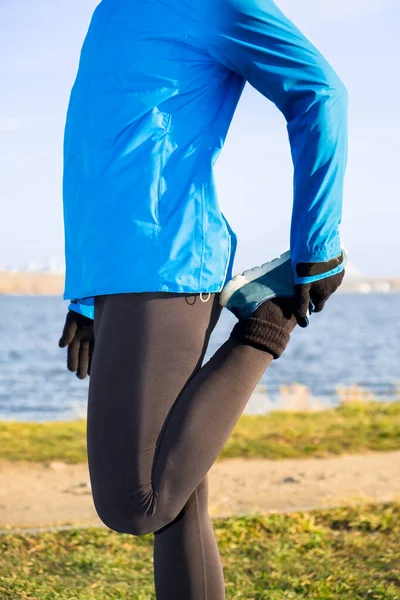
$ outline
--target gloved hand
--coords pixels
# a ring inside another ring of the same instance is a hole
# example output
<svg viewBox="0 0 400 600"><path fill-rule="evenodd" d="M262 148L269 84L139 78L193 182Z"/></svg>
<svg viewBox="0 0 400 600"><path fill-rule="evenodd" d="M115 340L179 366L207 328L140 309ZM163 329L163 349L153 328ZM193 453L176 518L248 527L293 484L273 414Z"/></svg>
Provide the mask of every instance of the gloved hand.
<svg viewBox="0 0 400 600"><path fill-rule="evenodd" d="M94 348L94 335L93 320L86 317L72 310L68 310L66 319L62 335L59 341L59 347L62 348L68 346L67 355L67 369L75 373L79 379L84 379L86 375L90 375L91 362Z"/></svg>
<svg viewBox="0 0 400 600"><path fill-rule="evenodd" d="M342 283L345 273L345 269L333 275L329 276L329 272L334 270L345 261L346 263L346 258L343 253L340 256L325 263L301 263L297 265L296 270L297 277L309 277L315 275L320 275L326 272L327 277L308 283L295 283L294 314L300 327L307 327L309 322L307 313L322 311L327 300L338 288Z"/></svg>

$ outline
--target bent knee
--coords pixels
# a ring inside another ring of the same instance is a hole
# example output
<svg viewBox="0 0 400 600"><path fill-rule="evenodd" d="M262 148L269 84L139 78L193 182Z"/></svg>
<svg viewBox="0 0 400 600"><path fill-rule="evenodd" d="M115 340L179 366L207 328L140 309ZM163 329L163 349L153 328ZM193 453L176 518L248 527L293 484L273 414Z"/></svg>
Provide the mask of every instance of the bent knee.
<svg viewBox="0 0 400 600"><path fill-rule="evenodd" d="M97 514L102 522L109 528L119 533L124 533L137 536L153 533L167 525L175 519L177 515L176 511L167 508L160 503L155 496L147 500L147 502L138 504L132 498L118 499L111 500L109 494L106 499L94 498L94 502Z"/></svg>
<svg viewBox="0 0 400 600"><path fill-rule="evenodd" d="M136 517L132 516L125 518L116 512L103 512L97 511L99 517L104 524L110 529L116 532L138 536L146 535L147 534L152 533L156 530L150 520L140 517Z"/></svg>

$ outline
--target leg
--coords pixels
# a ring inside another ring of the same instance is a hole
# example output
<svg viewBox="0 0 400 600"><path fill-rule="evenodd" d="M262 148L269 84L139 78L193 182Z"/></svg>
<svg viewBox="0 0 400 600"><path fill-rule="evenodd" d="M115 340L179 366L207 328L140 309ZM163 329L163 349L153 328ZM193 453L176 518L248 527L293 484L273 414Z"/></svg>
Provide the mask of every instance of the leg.
<svg viewBox="0 0 400 600"><path fill-rule="evenodd" d="M208 511L208 488L207 479L205 478L193 493L176 519L156 532L154 540L154 555L155 583L157 598L164 600L174 599L201 600L205 597L222 600L225 596L222 566L216 541ZM198 349L187 366L183 360L179 370L175 364L175 371L183 371L184 379L179 383L179 372L177 374L178 384L183 386L194 370L199 368L205 352L209 336L217 321L220 311L217 301L206 303L194 302L195 297L188 299L188 314L193 315L194 311L203 325L202 333L198 342ZM99 341L103 321L104 297L96 298L95 334L96 338L95 353L101 347ZM159 418L153 426L161 428L164 416L162 408ZM167 410L175 399L176 388L166 403ZM162 399L164 390L162 385L155 398ZM113 486L112 482L103 479L104 488ZM96 456L90 457L90 466L96 461ZM157 417L158 412L155 401L154 416ZM88 430L92 430L92 419L88 423ZM91 417L96 415L96 407L90 413ZM105 494L112 490L103 489ZM162 374L162 364L158 367ZM94 362L99 362L96 355ZM196 311L192 308L196 303Z"/></svg>
<svg viewBox="0 0 400 600"><path fill-rule="evenodd" d="M214 462L226 442L263 372L272 359L271 355L230 338L203 367L199 369L218 306L217 296L209 303L194 302L190 305L184 296L172 294L133 294L105 295L100 321L95 328L96 346L93 359L89 389L88 416L88 456L94 502L101 519L113 529L134 534L142 534L159 530L177 517Z"/></svg>
<svg viewBox="0 0 400 600"><path fill-rule="evenodd" d="M199 599L208 598L214 600L225 598L223 571L215 536L208 512L208 483L206 477L196 489L190 497L182 511L174 521L154 534L154 561L156 596L162 600Z"/></svg>

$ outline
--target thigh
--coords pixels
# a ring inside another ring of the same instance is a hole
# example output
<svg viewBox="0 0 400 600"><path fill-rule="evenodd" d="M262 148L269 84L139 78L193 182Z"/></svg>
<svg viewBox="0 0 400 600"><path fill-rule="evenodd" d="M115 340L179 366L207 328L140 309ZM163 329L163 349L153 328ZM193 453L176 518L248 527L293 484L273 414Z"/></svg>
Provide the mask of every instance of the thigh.
<svg viewBox="0 0 400 600"><path fill-rule="evenodd" d="M104 490L112 490L112 495L123 496L135 494L150 487L151 481L153 460L157 442L169 412L182 389L201 366L210 336L220 314L218 295L211 295L209 302L201 302L198 295L159 293L128 293L102 296L96 299L95 314L95 346L89 388L87 434L89 467L94 497L105 494Z"/></svg>

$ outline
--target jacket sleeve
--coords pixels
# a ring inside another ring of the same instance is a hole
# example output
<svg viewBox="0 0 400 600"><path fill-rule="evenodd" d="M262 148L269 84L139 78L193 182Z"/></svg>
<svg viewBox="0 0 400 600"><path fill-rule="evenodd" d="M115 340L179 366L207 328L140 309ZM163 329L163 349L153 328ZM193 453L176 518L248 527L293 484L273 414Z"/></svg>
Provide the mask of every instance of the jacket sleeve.
<svg viewBox="0 0 400 600"><path fill-rule="evenodd" d="M84 298L71 301L68 307L68 310L72 310L90 319L94 320L94 297L87 297L89 298Z"/></svg>
<svg viewBox="0 0 400 600"><path fill-rule="evenodd" d="M347 113L348 103L347 90L333 69L319 52L278 8L271 0L205 0L203 4L202 27L207 53L215 60L240 75L277 106L286 119L294 170L294 191L290 242L293 267L296 283L307 282L329 276L333 271L314 277L301 278L296 273L296 264L308 262L325 262L341 254L339 230L342 214L343 185L347 156ZM342 265L335 272L342 270Z"/></svg>

